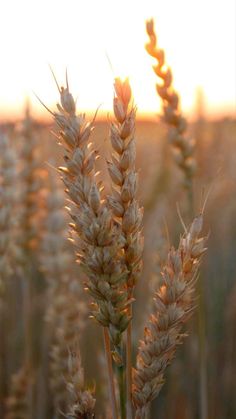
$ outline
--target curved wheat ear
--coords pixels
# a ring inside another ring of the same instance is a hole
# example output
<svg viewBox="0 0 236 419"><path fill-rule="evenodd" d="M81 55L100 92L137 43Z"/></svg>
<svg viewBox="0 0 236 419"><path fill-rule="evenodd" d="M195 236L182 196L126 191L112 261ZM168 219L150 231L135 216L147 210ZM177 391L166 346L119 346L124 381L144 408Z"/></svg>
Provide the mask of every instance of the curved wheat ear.
<svg viewBox="0 0 236 419"><path fill-rule="evenodd" d="M48 308L46 317L49 323L51 332L50 365L50 382L55 410L67 411L69 407L69 399L66 384L69 380L68 365L68 349L72 349L80 336L83 328L83 316L86 309L85 303L81 301L81 290L78 282L74 280L73 263L73 256L68 245L67 234L67 222L64 209L65 198L63 193L56 184L56 181L51 174L49 178L50 184L50 188L47 198L47 216L45 222L45 229L43 235L41 257L42 268L48 283L49 290L48 295Z"/></svg>
<svg viewBox="0 0 236 419"><path fill-rule="evenodd" d="M166 265L163 268L161 285L155 296L155 312L151 315L147 326L144 333L144 339L140 345L137 358L137 366L134 372L133 400L136 411L135 419L142 419L146 418L148 406L153 399L157 397L164 383L164 372L173 359L178 345L181 344L185 335L182 331L183 326L191 316L196 305L195 288L201 257L205 251L205 238L199 237L202 229L203 218L201 213L192 223L181 239L177 250L172 248L169 252Z"/></svg>
<svg viewBox="0 0 236 419"><path fill-rule="evenodd" d="M195 141L186 137L187 120L183 117L179 108L179 97L177 93L173 88L172 81L172 73L170 68L165 64L165 55L164 50L160 49L157 43L157 38L155 32L153 19L147 21L146 26L147 33L149 37L149 41L146 45L146 49L149 55L155 58L157 62L157 65L152 67L155 73L162 81L162 85L158 84L156 86L157 92L161 98L163 103L164 120L169 125L169 138L174 147L174 157L177 164L184 173L184 183L187 189L191 191L192 187L192 179L196 170L196 161L194 155Z"/></svg>

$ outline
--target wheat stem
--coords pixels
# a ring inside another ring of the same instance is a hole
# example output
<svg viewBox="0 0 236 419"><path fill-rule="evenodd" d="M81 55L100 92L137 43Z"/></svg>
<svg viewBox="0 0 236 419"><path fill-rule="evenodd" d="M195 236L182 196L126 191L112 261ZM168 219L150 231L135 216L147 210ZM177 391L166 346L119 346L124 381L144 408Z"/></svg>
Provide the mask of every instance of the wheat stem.
<svg viewBox="0 0 236 419"><path fill-rule="evenodd" d="M121 419L126 419L126 409L125 390L125 384L124 379L125 367L122 365L117 367L118 369L118 381L119 385L120 401L120 411Z"/></svg>
<svg viewBox="0 0 236 419"><path fill-rule="evenodd" d="M132 322L129 323L127 330L126 351L126 374L127 394L126 409L127 419L132 419ZM129 315L132 319L132 305L130 305L129 310Z"/></svg>
<svg viewBox="0 0 236 419"><path fill-rule="evenodd" d="M118 419L117 406L115 392L115 387L113 373L112 362L112 358L110 345L110 341L108 329L105 326L103 329L104 341L104 345L106 357L107 365L108 376L109 386L110 397L112 412L112 418L114 419Z"/></svg>
<svg viewBox="0 0 236 419"><path fill-rule="evenodd" d="M199 354L199 385L199 401L200 419L207 419L208 415L207 389L207 370L206 347L206 329L205 312L203 279L201 275L200 275L198 283L199 304L198 309L198 332Z"/></svg>

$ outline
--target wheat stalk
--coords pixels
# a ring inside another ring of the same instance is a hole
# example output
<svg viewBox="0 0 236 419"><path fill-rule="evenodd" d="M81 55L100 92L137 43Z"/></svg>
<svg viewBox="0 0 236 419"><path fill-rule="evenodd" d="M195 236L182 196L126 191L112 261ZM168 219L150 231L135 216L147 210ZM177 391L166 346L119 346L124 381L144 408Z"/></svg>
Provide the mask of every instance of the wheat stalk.
<svg viewBox="0 0 236 419"><path fill-rule="evenodd" d="M135 166L136 148L134 135L135 131L135 116L136 110L131 104L132 93L128 79L122 81L117 78L114 84L115 93L113 103L114 114L117 121L111 124L110 137L111 144L113 149L112 160L108 162L108 168L112 183L112 193L109 199L109 203L115 218L118 222L124 238L124 259L128 273L127 280L128 299L132 299L134 286L140 273L142 264L142 260L143 240L141 234L142 209L141 211L136 198L137 192L137 174L135 170ZM132 417L132 409L131 394L132 390L131 361L132 325L130 321L127 331L126 358L127 401L126 399L127 415L128 418ZM121 405L124 411L125 402L121 396ZM129 308L129 314L132 318L132 306L130 303ZM121 383L120 395L122 396L122 380ZM121 381L123 378L123 371L121 371ZM122 417L125 415L123 410Z"/></svg>
<svg viewBox="0 0 236 419"><path fill-rule="evenodd" d="M124 240L105 202L101 197L103 186L96 181L94 164L97 154L92 148L89 141L93 128L93 123L86 123L85 115L76 115L75 102L69 90L68 81L66 88L59 89L61 102L58 106L58 112L52 113L59 128L58 138L66 145L65 167L60 168L67 192L72 202L71 208L72 226L76 234L76 242L79 261L88 276L86 286L94 301L93 308L93 316L104 328L104 334L110 380L110 388L112 393L113 415L117 417L112 374L109 340L109 336L113 346L114 358L119 364L123 363L121 355L121 340L122 334L128 325L130 318L127 307L130 303L126 287L127 270L123 260L123 252Z"/></svg>
<svg viewBox="0 0 236 419"><path fill-rule="evenodd" d="M37 253L40 243L41 228L40 230L42 210L42 197L41 195L45 171L42 167L39 151L38 137L34 127L34 122L30 115L29 107L27 107L20 134L18 140L21 146L20 155L20 161L19 184L20 192L18 196L19 224L16 240L17 246L21 248L21 252L18 259L18 266L23 288L23 300L22 305L24 333L24 364L28 374L31 379L31 386L28 392L29 416L33 416L34 402L36 395L36 381L32 379L36 372L35 359L36 350L37 345L34 345L34 330L32 317L33 309L33 302L35 290L35 283L34 279L38 272L37 269L38 266Z"/></svg>
<svg viewBox="0 0 236 419"><path fill-rule="evenodd" d="M134 372L133 400L136 411L135 419L146 419L149 404L153 399L157 397L164 383L164 374L167 367L173 359L178 345L182 342L185 335L182 331L183 326L192 314L196 304L195 302L196 298L194 293L201 257L205 251L205 238L200 237L203 220L202 213L194 219L190 227L180 240L179 246L177 250L173 248L169 251L167 262L163 269L161 285L155 296L155 311L150 317L147 327L145 328L144 339L140 345L137 358L137 366Z"/></svg>
<svg viewBox="0 0 236 419"><path fill-rule="evenodd" d="M15 257L17 248L15 244L15 233L17 216L16 211L16 200L17 158L14 150L11 148L9 139L7 135L0 134L0 340L1 344L0 367L0 416L3 415L4 406L3 404L6 393L7 361L9 349L7 343L7 335L6 333L8 329L7 302L7 298L9 295L9 288L7 282L15 270Z"/></svg>

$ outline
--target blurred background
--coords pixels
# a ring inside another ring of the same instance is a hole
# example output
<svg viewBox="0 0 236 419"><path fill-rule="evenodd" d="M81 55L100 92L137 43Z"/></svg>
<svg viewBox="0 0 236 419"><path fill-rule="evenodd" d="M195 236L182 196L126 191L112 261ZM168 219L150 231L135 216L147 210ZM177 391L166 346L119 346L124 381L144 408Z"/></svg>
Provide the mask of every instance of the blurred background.
<svg viewBox="0 0 236 419"><path fill-rule="evenodd" d="M144 49L147 39L144 20L154 17L159 45L165 50L167 62L172 69L175 87L181 98L181 107L189 123L188 135L196 140L196 154L198 169L194 182L195 212L200 210L205 196L209 193L205 213L204 234L209 235L208 248L200 274L204 286L202 312L195 314L189 328L189 337L178 351L175 361L169 369L166 383L158 399L152 404L150 419L234 419L236 415L236 155L236 8L235 0L196 0L128 2L124 1L62 1L10 0L0 4L1 20L0 30L1 48L0 89L0 134L8 136L11 149L16 153L17 169L16 186L17 194L15 214L24 212L32 204L28 217L30 224L22 224L17 234L30 241L30 250L23 264L8 278L1 304L1 404L0 417L6 417L4 404L11 391L10 377L21 367L24 348L24 318L31 318L33 333L34 361L37 366L34 418L50 418L54 412L48 389L46 356L48 352L44 329L48 284L42 264L42 244L47 214L47 197L50 193L50 179L55 170L51 168L63 162L63 152L51 133L53 126L51 116L38 101L35 94L53 111L59 98L57 88L50 70L51 65L60 86L65 83L65 73L67 68L71 90L77 102L79 112L86 112L89 119L99 109L93 138L102 157L99 166L108 192L109 186L105 160L110 155L109 136L109 122L112 117L113 82L115 76L129 77L138 109L136 130L137 148L137 166L139 173L140 199L145 211L144 220L145 247L143 272L136 290L135 325L133 348L134 362L139 340L152 305L152 299L169 246L168 240L176 245L183 230L177 212L177 205L185 218L185 192L182 187L182 175L173 162L171 148L167 139L167 128L161 118L162 106L155 89L156 77L152 69L153 62ZM81 344L86 380L92 386L96 378L97 418L104 418L106 387L103 369L100 329L87 319ZM33 289L30 307L22 308L26 271ZM203 316L205 362L200 366L198 329ZM78 266L73 266L74 276L83 278ZM3 185L2 169L4 162L2 153L0 175L1 189ZM56 188L64 194L62 184L56 181ZM32 178L30 192L24 185Z"/></svg>

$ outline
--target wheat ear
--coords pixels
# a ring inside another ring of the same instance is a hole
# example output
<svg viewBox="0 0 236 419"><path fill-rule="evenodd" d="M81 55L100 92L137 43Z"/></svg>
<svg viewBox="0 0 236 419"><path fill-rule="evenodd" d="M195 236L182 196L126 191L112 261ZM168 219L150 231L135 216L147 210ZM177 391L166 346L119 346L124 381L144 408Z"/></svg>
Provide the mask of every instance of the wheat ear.
<svg viewBox="0 0 236 419"><path fill-rule="evenodd" d="M14 243L13 242L15 222L16 189L17 169L17 160L15 152L10 146L8 137L5 135L0 135L0 212L0 296L2 287L4 286L3 281L12 273L14 269L12 261Z"/></svg>
<svg viewBox="0 0 236 419"><path fill-rule="evenodd" d="M118 222L124 238L124 258L126 267L128 272L127 281L128 299L132 300L134 286L140 273L142 265L142 261L143 239L141 235L142 209L140 209L136 198L138 182L135 167L136 148L134 135L135 131L135 119L136 109L131 105L132 93L128 79L122 81L117 77L114 84L115 93L113 103L114 114L117 121L111 124L110 135L110 139L113 150L112 157L112 161L108 161L108 168L112 183L112 193L109 199L109 204L113 212L115 218ZM126 363L127 396L126 405L128 418L132 417L132 404L131 400L132 384L131 348L132 340L132 323L130 322L127 329ZM130 303L129 308L129 314L132 318L132 306ZM121 406L125 404L122 398Z"/></svg>
<svg viewBox="0 0 236 419"><path fill-rule="evenodd" d="M41 189L42 191L45 170L42 167L42 162L39 155L39 139L35 131L33 118L32 120L29 109L27 108L19 141L21 144L21 150L20 154L21 159L20 182L21 192L19 196L20 227L19 238L20 244L23 251L21 264L23 271L29 262L29 254L31 254L31 260L33 254L38 247L40 242L39 218L42 213L42 200L40 194Z"/></svg>
<svg viewBox="0 0 236 419"><path fill-rule="evenodd" d="M34 122L30 115L29 107L27 108L22 125L22 129L18 140L21 146L20 155L20 165L19 182L20 192L18 196L19 220L19 226L17 230L17 245L22 251L18 259L19 271L23 288L23 313L24 335L25 340L24 349L25 363L30 378L32 379L31 386L28 392L28 397L30 409L30 416L33 415L34 405L34 399L36 396L36 381L32 380L36 372L35 357L35 351L37 351L37 346L33 342L35 334L32 317L34 300L35 284L34 280L38 265L38 253L35 251L39 248L41 231L40 227L42 211L41 203L42 205L41 193L42 191L44 170L41 163L38 139L39 139L34 126Z"/></svg>
<svg viewBox="0 0 236 419"><path fill-rule="evenodd" d="M181 239L177 250L172 248L169 252L166 265L163 268L161 285L155 296L155 311L150 317L147 327L145 328L144 339L140 345L137 358L137 366L134 372L133 400L136 411L135 419L141 419L146 418L148 406L153 399L157 397L164 383L164 372L173 359L178 345L182 342L185 335L182 331L183 326L187 321L191 315L196 305L195 288L201 257L205 251L205 238L200 237L203 220L201 213L192 223Z"/></svg>
<svg viewBox="0 0 236 419"><path fill-rule="evenodd" d="M188 191L191 211L192 213L193 211L192 180L196 170L196 162L194 154L195 144L194 140L189 138L186 136L187 122L181 113L179 106L179 94L174 90L172 80L173 78L171 69L166 64L164 50L159 48L157 41L157 37L155 32L153 19L146 22L146 29L149 37L149 41L146 45L146 49L149 55L155 58L157 65L152 67L155 73L162 81L162 84L156 84L156 89L163 102L164 119L169 127L169 139L174 148L174 157L177 164L184 173L184 184Z"/></svg>
<svg viewBox="0 0 236 419"><path fill-rule="evenodd" d="M65 145L65 167L60 168L67 191L72 203L71 207L72 227L75 233L79 261L87 275L86 287L93 298L93 316L104 328L105 343L107 343L107 332L113 345L114 358L119 362L123 362L120 353L121 337L129 322L130 318L127 308L129 304L126 287L127 270L123 260L123 238L113 219L112 214L105 202L101 197L103 186L96 181L94 164L97 154L93 149L89 141L93 128L93 123L86 123L85 115L76 115L75 101L70 93L68 83L66 88L60 88L61 104L58 104L58 112L52 113L59 128L59 138ZM114 397L113 398L113 416L117 417ZM111 358L109 354L109 370L110 371ZM110 386L112 390L114 396L114 386ZM105 345L108 352L109 345Z"/></svg>
<svg viewBox="0 0 236 419"><path fill-rule="evenodd" d="M0 339L1 345L0 368L0 416L4 414L3 409L3 405L7 390L6 385L7 367L6 362L8 351L6 338L8 329L7 302L7 281L15 269L15 253L16 249L14 241L16 222L16 190L17 168L17 160L15 152L10 146L9 139L7 135L0 134Z"/></svg>
<svg viewBox="0 0 236 419"><path fill-rule="evenodd" d="M93 315L99 323L108 328L111 340L115 346L120 342L122 333L129 321L127 314L127 296L125 291L122 287L126 280L127 272L121 257L123 242L110 212L101 196L103 186L96 179L94 164L98 154L91 146L90 137L93 130L93 123L86 123L84 115L75 115L75 103L68 87L61 90L61 105L58 106L59 112L54 114L55 120L60 129L60 138L66 146L65 167L60 168L67 192L72 202L71 211L71 216L74 223L71 225L76 234L76 242L78 253L78 260L87 274L88 280L86 284L89 292L94 300L94 308Z"/></svg>
<svg viewBox="0 0 236 419"><path fill-rule="evenodd" d="M11 377L10 395L7 401L6 412L5 419L27 419L30 417L29 412L29 404L27 394L28 396L29 380L29 376L27 366L23 365L19 371Z"/></svg>
<svg viewBox="0 0 236 419"><path fill-rule="evenodd" d="M45 227L42 244L41 257L42 267L47 280L49 289L48 296L48 308L46 317L51 327L50 374L50 381L55 409L63 411L67 411L69 406L68 394L66 384L69 378L68 367L68 350L72 349L80 336L83 328L83 322L82 318L85 311L85 305L81 300L81 290L79 284L74 280L73 263L73 255L70 250L67 238L67 222L63 208L65 199L63 193L59 189L52 175L49 178L50 187L47 198L47 216L45 222Z"/></svg>
<svg viewBox="0 0 236 419"><path fill-rule="evenodd" d="M66 415L67 419L73 418L74 419L95 419L94 408L95 404L95 400L92 395L92 391L84 390L84 373L81 364L80 354L78 346L74 342L74 347L70 349L69 356L69 360L68 364L69 368L69 375L67 387L71 398L70 402L71 408L68 414Z"/></svg>

